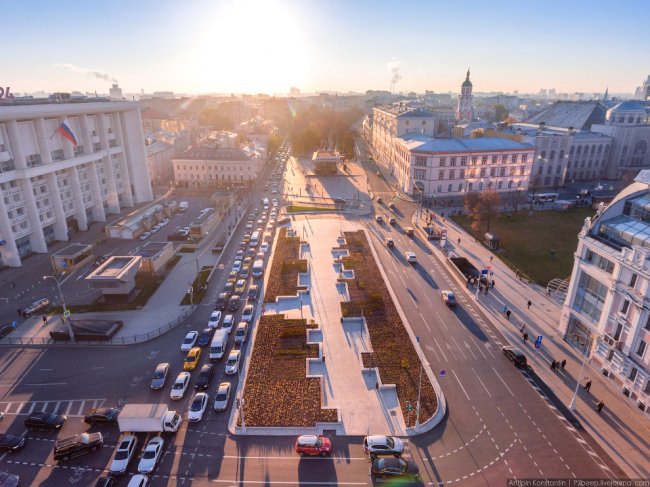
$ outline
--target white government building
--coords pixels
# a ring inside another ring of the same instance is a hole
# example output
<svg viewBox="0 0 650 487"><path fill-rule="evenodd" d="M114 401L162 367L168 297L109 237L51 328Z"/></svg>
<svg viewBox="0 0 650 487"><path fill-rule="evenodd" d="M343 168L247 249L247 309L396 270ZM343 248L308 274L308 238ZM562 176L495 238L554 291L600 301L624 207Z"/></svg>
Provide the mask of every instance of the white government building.
<svg viewBox="0 0 650 487"><path fill-rule="evenodd" d="M85 231L90 223L107 221L107 214L119 214L121 208L152 200L153 196L147 165L139 105L131 102L112 102L105 99L78 99L58 96L58 99L3 101L0 107L0 238L0 265L19 267L22 258L34 252L46 253L51 242L69 240L69 231Z"/></svg>
<svg viewBox="0 0 650 487"><path fill-rule="evenodd" d="M613 381L622 393L643 410L650 413L650 352L648 348L650 341L650 170L642 170L633 183L620 192L607 207L601 207L595 217L586 219L579 237L572 274L559 325L565 340L601 367L602 373Z"/></svg>

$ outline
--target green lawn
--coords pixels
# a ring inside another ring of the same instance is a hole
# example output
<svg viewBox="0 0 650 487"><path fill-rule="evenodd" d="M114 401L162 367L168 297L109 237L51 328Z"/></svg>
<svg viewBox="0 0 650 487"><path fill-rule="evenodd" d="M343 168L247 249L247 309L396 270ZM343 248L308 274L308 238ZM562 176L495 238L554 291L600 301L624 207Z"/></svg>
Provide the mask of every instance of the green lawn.
<svg viewBox="0 0 650 487"><path fill-rule="evenodd" d="M301 212L318 211L334 211L338 209L335 207L317 207L307 206L293 205L289 205L286 210L289 213Z"/></svg>
<svg viewBox="0 0 650 487"><path fill-rule="evenodd" d="M490 231L500 238L500 248L495 254L510 267L519 270L537 284L545 285L553 278L568 278L571 273L574 261L573 255L577 247L577 236L586 217L595 215L595 210L580 208L565 212L549 211L535 211L529 216L529 211L521 211L516 214L501 213L499 218L491 223ZM472 235L470 220L465 216L456 216L452 218ZM485 223L476 237L481 241L485 231ZM553 249L556 255L551 255Z"/></svg>

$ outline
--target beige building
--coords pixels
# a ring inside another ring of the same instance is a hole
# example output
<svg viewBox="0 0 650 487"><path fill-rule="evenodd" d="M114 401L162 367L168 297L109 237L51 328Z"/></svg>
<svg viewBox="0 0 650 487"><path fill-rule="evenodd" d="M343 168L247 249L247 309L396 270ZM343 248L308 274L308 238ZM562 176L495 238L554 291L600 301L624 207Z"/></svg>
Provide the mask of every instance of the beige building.
<svg viewBox="0 0 650 487"><path fill-rule="evenodd" d="M163 186L168 187L174 180L174 174L172 160L174 156L174 146L162 142L156 142L145 147L148 168L152 186Z"/></svg>
<svg viewBox="0 0 650 487"><path fill-rule="evenodd" d="M193 188L211 188L229 186L248 186L256 179L262 167L264 158L258 151L248 149L220 148L208 146L198 146L188 150L173 160L175 182L178 187Z"/></svg>

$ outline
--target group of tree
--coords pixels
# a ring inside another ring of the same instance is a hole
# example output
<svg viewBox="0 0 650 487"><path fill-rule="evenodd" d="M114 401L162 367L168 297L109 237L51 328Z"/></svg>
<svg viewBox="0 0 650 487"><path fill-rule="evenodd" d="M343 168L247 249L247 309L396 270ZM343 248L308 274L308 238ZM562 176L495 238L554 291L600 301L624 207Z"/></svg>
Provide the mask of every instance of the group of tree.
<svg viewBox="0 0 650 487"><path fill-rule="evenodd" d="M232 130L235 126L235 122L229 115L218 109L206 109L199 113L199 124L203 126L208 126L215 130Z"/></svg>
<svg viewBox="0 0 650 487"><path fill-rule="evenodd" d="M471 227L474 232L478 234L483 224L486 224L486 232L490 232L490 224L493 219L497 217L500 204L500 197L498 193L492 189L479 192L470 192L465 195L464 200L464 207L471 221Z"/></svg>

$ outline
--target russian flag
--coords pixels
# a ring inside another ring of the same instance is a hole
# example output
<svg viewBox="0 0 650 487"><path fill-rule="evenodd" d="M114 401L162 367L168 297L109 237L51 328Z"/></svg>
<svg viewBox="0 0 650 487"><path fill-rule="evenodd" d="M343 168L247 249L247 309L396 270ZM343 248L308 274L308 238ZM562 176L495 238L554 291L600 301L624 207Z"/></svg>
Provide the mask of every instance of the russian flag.
<svg viewBox="0 0 650 487"><path fill-rule="evenodd" d="M61 136L69 140L75 148L78 144L75 135L70 127L67 123L67 118L62 122L57 130Z"/></svg>

